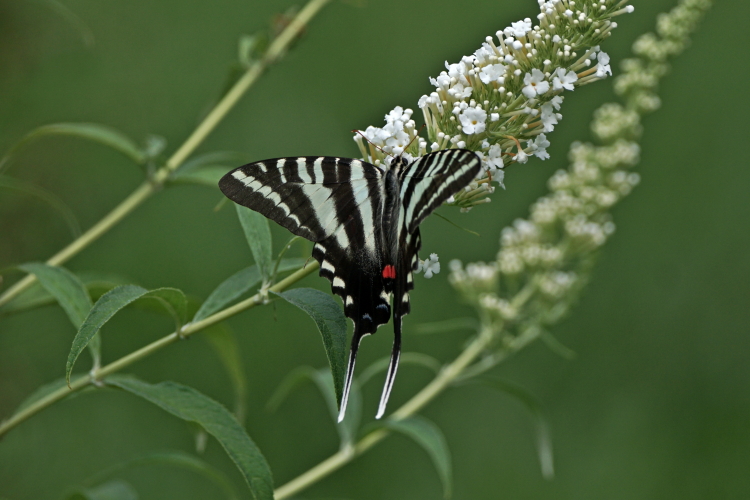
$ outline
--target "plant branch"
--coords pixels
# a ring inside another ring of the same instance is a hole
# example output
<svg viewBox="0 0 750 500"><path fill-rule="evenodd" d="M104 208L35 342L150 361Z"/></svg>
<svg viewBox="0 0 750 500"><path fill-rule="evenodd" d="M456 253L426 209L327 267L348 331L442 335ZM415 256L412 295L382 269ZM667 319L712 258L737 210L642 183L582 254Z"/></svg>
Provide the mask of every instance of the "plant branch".
<svg viewBox="0 0 750 500"><path fill-rule="evenodd" d="M302 30L329 0L310 0L270 45L263 58L253 63L178 149L173 153L164 166L155 173L153 178L143 183L124 200L102 219L83 234L48 260L49 265L59 265L70 259L121 221L149 197L160 189L169 177L209 135L245 93L258 79L267 67L279 59ZM0 297L0 306L5 304L34 283L37 278L33 275L27 275L5 291Z"/></svg>
<svg viewBox="0 0 750 500"><path fill-rule="evenodd" d="M452 384L465 369L472 364L485 349L497 333L486 326L454 361L444 367L432 381L392 414L389 418L393 420L401 420L414 415ZM278 488L274 493L274 499L279 500L287 498L303 490L361 455L392 433L386 429L378 429L366 435L353 446L341 450L301 475Z"/></svg>
<svg viewBox="0 0 750 500"><path fill-rule="evenodd" d="M184 325L181 329L163 337L111 363L106 365L84 377L72 382L69 387L65 386L36 401L12 416L0 425L0 437L16 426L42 410L63 399L70 394L91 385L98 384L103 378L128 366L183 338L187 337L236 314L264 303L265 293L257 293L251 297L234 305L224 309L200 321ZM314 261L272 286L267 290L274 292L282 291L318 269L318 262Z"/></svg>

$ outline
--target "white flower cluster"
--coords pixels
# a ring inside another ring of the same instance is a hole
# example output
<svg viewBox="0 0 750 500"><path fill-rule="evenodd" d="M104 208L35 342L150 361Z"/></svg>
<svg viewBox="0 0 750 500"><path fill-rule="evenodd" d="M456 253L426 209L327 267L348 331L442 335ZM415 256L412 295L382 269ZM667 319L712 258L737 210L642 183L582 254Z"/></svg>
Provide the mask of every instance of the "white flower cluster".
<svg viewBox="0 0 750 500"><path fill-rule="evenodd" d="M502 186L505 166L511 163L525 163L531 155L547 160L548 136L563 117L559 112L563 101L563 93L612 74L608 55L599 49L599 43L608 37L616 25L610 18L634 10L621 0L538 0L540 11L533 23L530 17L514 23L490 37L472 54L453 64L445 63L445 70L430 81L436 90L417 101L426 125L428 140L420 138L406 151L411 155L420 156L426 153L428 141L432 151L450 148L464 148L476 151L482 159L484 168L476 181L464 192L458 194L451 202L465 209L490 200L485 196L493 191L489 181L496 181ZM369 127L362 133L371 144L367 146L359 134L354 137L365 160L378 164L386 160L386 155L399 155L417 134L411 110L398 107L386 116L386 124L383 128Z"/></svg>
<svg viewBox="0 0 750 500"><path fill-rule="evenodd" d="M681 0L680 5L668 14L659 17L658 35L645 35L636 42L634 50L639 57L625 62L624 73L615 83L616 92L626 97L626 104L604 104L593 114L592 131L601 145L573 143L569 152L570 167L555 173L547 183L551 192L532 204L529 219L519 219L502 231L500 249L495 262L468 264L465 270L459 261L452 261L449 280L465 299L477 307L483 318L498 322L507 329L528 330L531 325L544 326L557 320L570 306L579 288L584 284L595 253L616 230L610 214L611 207L630 192L640 181L639 175L628 170L639 161L640 148L637 142L641 132L641 115L653 109L658 100L655 91L660 77L666 73L666 57L677 54L686 46L688 36L711 3L707 0ZM534 89L523 89L524 96L551 90L532 71L525 83ZM596 77L597 71L608 73L608 59L599 52L597 67L590 75ZM552 89L557 85L553 80L549 85ZM561 77L559 85L566 84Z"/></svg>

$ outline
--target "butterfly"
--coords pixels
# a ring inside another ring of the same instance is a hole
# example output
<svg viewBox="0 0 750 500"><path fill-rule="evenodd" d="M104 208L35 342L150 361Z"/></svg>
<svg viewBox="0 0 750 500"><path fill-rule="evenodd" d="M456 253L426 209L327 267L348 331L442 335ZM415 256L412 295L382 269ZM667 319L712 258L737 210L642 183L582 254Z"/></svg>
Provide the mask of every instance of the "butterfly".
<svg viewBox="0 0 750 500"><path fill-rule="evenodd" d="M418 254L421 244L419 225L435 209L470 183L480 171L481 161L476 153L462 149L447 149L427 154L411 162L404 156L393 157L391 163L382 167L356 159L320 156L276 158L247 164L226 174L219 182L220 189L232 201L262 214L295 234L314 242L312 255L320 264L319 274L331 281L333 291L343 302L345 315L353 321L354 327L338 421L344 418L360 341L364 336L375 333L378 327L388 322L392 312L394 323L394 344L376 419L383 416L395 378L401 349L402 317L410 312L409 291L414 288L413 274L419 263Z"/></svg>

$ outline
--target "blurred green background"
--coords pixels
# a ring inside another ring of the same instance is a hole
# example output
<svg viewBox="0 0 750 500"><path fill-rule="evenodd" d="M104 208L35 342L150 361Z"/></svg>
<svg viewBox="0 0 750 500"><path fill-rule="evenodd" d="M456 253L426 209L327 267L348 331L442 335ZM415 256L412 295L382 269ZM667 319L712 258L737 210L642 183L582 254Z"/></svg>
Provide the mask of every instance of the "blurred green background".
<svg viewBox="0 0 750 500"><path fill-rule="evenodd" d="M750 259L750 176L748 147L747 37L741 21L750 14L748 2L719 1L661 86L663 108L645 120L641 185L614 211L618 231L607 247L577 308L553 333L578 355L567 361L537 343L493 372L528 388L545 404L551 419L557 474L550 482L541 477L535 450L533 422L521 403L478 385L449 390L423 412L442 427L454 457L455 499L730 499L750 497ZM94 45L86 46L77 30L44 1L0 1L0 152L38 125L64 121L105 123L141 141L150 132L166 137L172 152L204 115L221 90L240 35L263 29L273 14L287 10L292 1L64 0L93 33ZM331 3L312 23L302 41L249 92L199 150L240 150L255 159L296 155L358 155L349 130L382 124L382 116L396 105L412 106L430 87L426 78L479 46L484 37L538 11L534 0L464 0L460 2L372 0ZM0 441L0 495L12 499L53 499L106 466L154 449L194 450L190 428L152 405L120 392L99 391L64 401L25 422ZM67 265L73 271L113 272L145 287L174 286L203 299L223 279L250 262L249 252L231 207L213 212L221 193L205 187L173 187L160 193ZM238 332L249 385L248 430L269 461L278 486L335 452L339 443L325 406L312 384L301 387L272 415L263 408L277 385L289 371L300 365L325 366L325 355L311 320L285 303L240 314L228 322ZM468 334L409 335L416 324L468 315L446 281L448 260L493 260L501 228L527 213L552 171L565 166L569 142L587 138L591 111L613 97L609 80L569 93L547 162L535 160L508 172L505 190L466 216L442 208L442 213L482 234L475 239L433 216L423 224L424 253L439 252L445 270L430 281L418 278L403 348L450 360ZM142 173L117 153L75 139L44 139L25 152L7 173L51 190L71 206L85 229L97 221L139 184ZM74 331L59 306L0 319L0 419L37 387L61 376ZM424 451L398 435L301 494L300 499L440 499L441 485ZM72 239L60 217L34 198L0 190L0 267L47 258ZM230 405L233 391L216 356L199 337L165 349L131 368L147 381L177 380ZM131 308L118 315L104 330L104 359L110 361L172 330L168 318ZM172 468L134 469L123 475L146 498L218 498L219 491L202 479ZM672 8L673 0L634 1L635 13L617 19L620 26L604 47L617 66L638 34L653 29L656 13ZM390 405L395 408L430 379L425 369L403 366ZM389 325L363 343L359 369L390 352ZM240 476L214 440L203 456L242 486ZM364 387L366 422L374 417L381 381ZM329 290L323 279L309 276L302 284ZM280 246L289 235L274 226L274 241ZM5 274L7 286L18 274Z"/></svg>

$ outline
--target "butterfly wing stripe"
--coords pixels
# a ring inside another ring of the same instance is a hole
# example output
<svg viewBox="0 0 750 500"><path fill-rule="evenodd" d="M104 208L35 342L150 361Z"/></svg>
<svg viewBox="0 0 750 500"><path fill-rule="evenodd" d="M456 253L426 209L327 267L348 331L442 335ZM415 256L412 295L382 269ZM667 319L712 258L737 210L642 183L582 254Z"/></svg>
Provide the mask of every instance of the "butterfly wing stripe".
<svg viewBox="0 0 750 500"><path fill-rule="evenodd" d="M405 213L404 217L409 231L414 231L419 224L436 208L451 196L470 183L480 170L481 166L481 161L475 153L467 150L445 150L429 154L424 156L409 166L401 175L402 187L401 191L402 207Z"/></svg>
<svg viewBox="0 0 750 500"><path fill-rule="evenodd" d="M338 234L338 242L344 249L357 240L363 243L365 230L361 225L372 227L372 221L361 222L361 215L355 207L361 204L361 199L354 199L361 189L369 190L371 185L378 185L383 172L379 168L363 161L329 157L295 157L272 159L249 164L234 170L221 179L220 188L232 200L259 212L296 234L312 241L320 241L337 232L341 225L345 224L345 231Z"/></svg>

